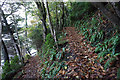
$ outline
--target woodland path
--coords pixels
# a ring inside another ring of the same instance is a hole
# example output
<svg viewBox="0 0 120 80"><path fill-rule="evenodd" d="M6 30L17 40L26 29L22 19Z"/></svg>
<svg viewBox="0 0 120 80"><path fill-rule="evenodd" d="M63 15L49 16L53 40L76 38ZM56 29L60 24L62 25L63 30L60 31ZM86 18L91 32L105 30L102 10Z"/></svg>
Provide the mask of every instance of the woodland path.
<svg viewBox="0 0 120 80"><path fill-rule="evenodd" d="M68 42L72 55L66 58L70 59L66 61L66 65L68 65L68 66L67 70L63 71L65 70L61 70L60 73L63 74L69 78L69 77L82 78L80 79L89 78L103 78L112 80L112 78L115 79L117 74L116 73L117 71L115 67L113 67L109 69L108 69L105 71L99 62L98 58L97 60L97 55L98 54L94 53L95 47L91 47L89 43L89 41L88 43L85 39L84 41L84 36L83 36L77 33L79 32L75 30L75 27L66 27L65 29L64 27L64 32L66 32L67 33L66 38L69 42Z"/></svg>
<svg viewBox="0 0 120 80"><path fill-rule="evenodd" d="M65 27L63 31L67 33L66 38L67 41L68 39L68 46L69 44L70 52L68 53L73 53L69 56L67 56L67 61L66 59L65 63L67 66L67 68L65 69L61 69L59 72L59 76L56 77L69 78L71 78L72 77L84 79L87 78L103 78L111 80L115 79L117 74L115 73L117 72L116 67L114 67L110 68L105 71L99 62L98 58L97 60L97 55L98 54L94 53L95 47L91 47L89 43L89 42L86 41L82 35L78 34L78 31L75 30L75 27ZM37 70L41 70L40 69L39 65L40 61L38 56L36 56L29 59L29 63L27 63L27 65L23 67L24 74L18 78L38 78L40 77L38 72L40 72ZM68 50L67 48L66 51Z"/></svg>
<svg viewBox="0 0 120 80"><path fill-rule="evenodd" d="M39 57L40 56L34 56L32 57L27 61L30 62L26 64L22 69L22 75L21 75L17 78L22 79L35 79L39 78L39 76L38 69L40 65L39 64L39 60L40 62Z"/></svg>

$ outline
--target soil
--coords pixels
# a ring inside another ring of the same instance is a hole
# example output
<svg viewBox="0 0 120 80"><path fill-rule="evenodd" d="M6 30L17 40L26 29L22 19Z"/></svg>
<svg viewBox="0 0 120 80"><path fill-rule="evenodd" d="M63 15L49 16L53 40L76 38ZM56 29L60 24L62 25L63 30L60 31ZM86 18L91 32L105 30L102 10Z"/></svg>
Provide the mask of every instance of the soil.
<svg viewBox="0 0 120 80"><path fill-rule="evenodd" d="M83 35L79 34L78 30L77 32L75 28L76 27L66 27L62 30L67 33L65 39L68 40L69 49L67 49L65 50L70 52L65 54L69 55L67 56L66 57L65 64L68 66L64 69L62 69L59 71L59 75L55 76L58 78L73 78L84 79L88 78L95 79L104 79L102 78L109 80L107 79L111 80L116 79L117 72L117 68L120 67L119 64L119 63L116 65L107 69L108 70L104 70L103 65L100 64L98 59L97 57L97 53L94 52L95 48L90 46L90 42L89 42L85 40ZM22 72L23 70L23 74L18 78L22 79L29 78L33 78L35 79L40 78L39 73L40 68L39 66L40 60L38 56L36 56L29 59L29 63L25 66L24 65Z"/></svg>

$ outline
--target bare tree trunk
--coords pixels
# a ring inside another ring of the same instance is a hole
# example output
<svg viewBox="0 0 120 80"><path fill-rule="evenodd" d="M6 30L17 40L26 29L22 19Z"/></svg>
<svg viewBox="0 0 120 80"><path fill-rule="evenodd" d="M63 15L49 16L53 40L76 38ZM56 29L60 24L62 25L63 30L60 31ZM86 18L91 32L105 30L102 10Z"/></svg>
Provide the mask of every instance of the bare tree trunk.
<svg viewBox="0 0 120 80"><path fill-rule="evenodd" d="M59 30L61 30L62 22L61 16L60 19Z"/></svg>
<svg viewBox="0 0 120 80"><path fill-rule="evenodd" d="M38 6L39 11L42 16L42 19L39 15L40 20L42 21L43 29L43 34L44 42L47 34L46 19L46 13L45 8L43 0L42 2L36 2L37 8Z"/></svg>
<svg viewBox="0 0 120 80"><path fill-rule="evenodd" d="M15 27L16 36L17 38L17 42L19 45L19 47L21 47L19 38L18 31L17 27ZM21 50L20 49L20 51L21 51Z"/></svg>
<svg viewBox="0 0 120 80"><path fill-rule="evenodd" d="M6 19L5 16L4 12L1 10L2 12L2 16L6 25L6 27L7 27L10 34L11 38L13 42L13 44L15 48L16 52L19 56L22 61L23 63L24 61L24 60L23 56L22 56L18 45L13 35L13 33L11 29L10 30L10 25L8 24Z"/></svg>
<svg viewBox="0 0 120 80"><path fill-rule="evenodd" d="M25 21L26 25L25 36L25 53L27 53L27 49L26 49L28 45L27 44L27 25L28 27L27 22L27 14L26 10L27 10L25 5ZM27 3L26 2L26 4L27 4Z"/></svg>
<svg viewBox="0 0 120 80"><path fill-rule="evenodd" d="M26 25L25 36L26 37L25 42L25 47L26 51L25 51L27 54L27 51L30 56L31 54L28 47L28 43L27 39L28 41L27 36L27 30L28 26L27 21L27 9L25 4L25 21ZM27 4L27 3L26 2L26 4Z"/></svg>
<svg viewBox="0 0 120 80"><path fill-rule="evenodd" d="M64 2L61 2L62 15L60 18L60 24L59 28L61 31L64 26Z"/></svg>
<svg viewBox="0 0 120 80"><path fill-rule="evenodd" d="M93 2L92 4L97 8L105 15L107 19L111 21L114 25L118 25L120 28L120 18L117 16L113 14L106 8L105 7L101 2Z"/></svg>
<svg viewBox="0 0 120 80"><path fill-rule="evenodd" d="M51 35L54 36L53 28L51 20L51 17L48 6L48 2L46 2L46 9L48 18L50 31L51 31Z"/></svg>
<svg viewBox="0 0 120 80"><path fill-rule="evenodd" d="M2 39L1 41L2 37L2 18L1 20L2 16L1 5L0 7L0 67L1 65L1 58L2 46Z"/></svg>
<svg viewBox="0 0 120 80"><path fill-rule="evenodd" d="M56 29L58 32L59 28L59 24L58 15L57 6L57 2L56 4Z"/></svg>
<svg viewBox="0 0 120 80"><path fill-rule="evenodd" d="M57 40L56 36L56 32L55 29L53 29L51 18L50 12L49 11L48 2L45 2L46 4L47 16L48 16L49 26L51 33L51 34L53 37L57 47L58 48Z"/></svg>
<svg viewBox="0 0 120 80"><path fill-rule="evenodd" d="M1 66L1 59L2 47L2 9L1 9L5 2L6 1L2 2L2 5L0 5L0 66ZM0 78L1 78L1 77L0 76ZM0 68L1 68L1 67L0 67Z"/></svg>
<svg viewBox="0 0 120 80"><path fill-rule="evenodd" d="M16 35L17 39L16 43L17 43L20 50L20 52L22 52L22 51L19 38L18 29L16 23L17 25L16 20L14 20L15 28ZM14 17L16 16L12 15L14 19L16 18ZM23 54L21 54L21 55L22 55Z"/></svg>
<svg viewBox="0 0 120 80"><path fill-rule="evenodd" d="M64 2L62 2L62 12L63 10L62 17L62 30L64 26Z"/></svg>
<svg viewBox="0 0 120 80"><path fill-rule="evenodd" d="M13 33L10 28L7 29L10 31L10 35L12 40L13 40L13 45L14 45L16 52L19 56L23 63L24 62L24 59L21 53L20 50L19 46L18 45L13 35ZM9 26L8 26L9 27Z"/></svg>
<svg viewBox="0 0 120 80"><path fill-rule="evenodd" d="M3 40L2 39L2 43L4 51L4 59L5 63L7 60L9 64L9 57L7 49L5 44Z"/></svg>

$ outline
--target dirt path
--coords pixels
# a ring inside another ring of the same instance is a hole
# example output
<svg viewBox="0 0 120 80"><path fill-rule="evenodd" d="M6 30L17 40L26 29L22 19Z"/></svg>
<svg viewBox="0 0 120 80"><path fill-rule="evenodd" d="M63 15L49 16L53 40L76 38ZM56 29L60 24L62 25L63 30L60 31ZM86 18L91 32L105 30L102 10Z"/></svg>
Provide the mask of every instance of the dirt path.
<svg viewBox="0 0 120 80"><path fill-rule="evenodd" d="M97 60L97 54L93 52L95 48L90 46L90 45L87 41L83 40L84 38L85 37L77 33L77 30L76 32L75 27L66 27L65 29L64 27L64 32L66 32L67 33L66 38L68 41L69 46L71 55L68 56L66 62L65 60L65 64L68 66L64 69L62 69L59 71L60 79L61 77L64 78L69 78L73 77L82 79L89 78L101 78L108 79L110 80L115 79L117 74L115 73L117 72L116 67L111 67L113 68L108 69L105 71L99 62L99 60ZM40 61L38 56L34 57L33 56L30 60L29 58L29 63L24 66L23 68L24 74L21 76L20 77L21 79L30 78L40 78L39 71L37 70L41 70L39 65Z"/></svg>
<svg viewBox="0 0 120 80"><path fill-rule="evenodd" d="M23 73L20 77L19 75L19 79L26 79L30 78L35 79L39 78L38 70L39 66L39 57L37 56L33 57L32 56L29 60L29 63L25 64L27 65L22 68L22 73Z"/></svg>
<svg viewBox="0 0 120 80"><path fill-rule="evenodd" d="M108 69L106 72L103 68L99 62L98 61L100 60L97 60L97 55L98 54L94 53L94 49L96 48L91 47L89 43L82 39L85 38L81 35L76 32L78 31L75 31L75 27L66 27L64 30L67 34L66 38L69 42L69 46L71 50L71 52L74 54L70 55L72 56L66 57L70 60L66 61L66 65L68 65L67 69L65 70L61 70L60 73L63 74L64 77L70 77L83 78L81 79L88 78L101 78L112 79L113 77L113 80L116 76L116 69L114 68Z"/></svg>

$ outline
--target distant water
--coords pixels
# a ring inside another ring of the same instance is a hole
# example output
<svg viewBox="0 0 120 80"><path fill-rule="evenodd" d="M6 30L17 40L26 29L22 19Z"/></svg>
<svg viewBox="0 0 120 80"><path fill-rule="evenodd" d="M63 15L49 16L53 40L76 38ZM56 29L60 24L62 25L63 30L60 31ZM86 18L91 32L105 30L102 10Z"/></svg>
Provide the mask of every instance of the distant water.
<svg viewBox="0 0 120 80"><path fill-rule="evenodd" d="M37 54L37 50L33 49L32 48L31 53L32 55L30 56L35 56Z"/></svg>
<svg viewBox="0 0 120 80"><path fill-rule="evenodd" d="M37 50L33 49L29 52L33 55L30 56L35 56L37 54ZM1 55L1 64L3 67L4 64L3 55ZM12 59L10 58L15 56L15 54L14 54L9 54L9 58Z"/></svg>

